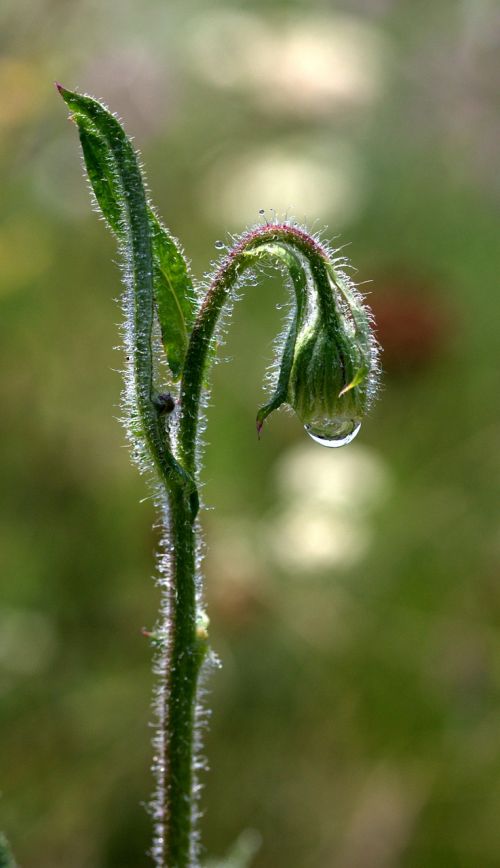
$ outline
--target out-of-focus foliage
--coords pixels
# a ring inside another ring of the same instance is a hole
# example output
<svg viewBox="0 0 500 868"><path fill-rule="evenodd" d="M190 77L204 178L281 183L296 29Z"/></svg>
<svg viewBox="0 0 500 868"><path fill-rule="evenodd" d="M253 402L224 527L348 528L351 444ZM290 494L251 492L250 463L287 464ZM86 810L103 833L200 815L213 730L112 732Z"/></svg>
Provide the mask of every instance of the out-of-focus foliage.
<svg viewBox="0 0 500 868"><path fill-rule="evenodd" d="M78 2L6 0L0 9L0 164L2 171L0 254L2 457L0 664L1 715L0 821L23 868L121 868L148 866L149 820L140 805L150 794L149 649L139 629L155 622L153 507L129 462L116 416L121 358L116 352L119 282L112 242L89 212L75 137L69 134L51 79L95 94L118 110L144 153L161 216L191 254L198 275L214 255L213 240L259 219L258 208L292 212L350 243L360 282L371 279L386 369L383 397L353 445L334 454L309 442L293 416L275 416L257 443L253 417L285 294L274 278L238 305L223 354L235 358L216 369L205 472L207 558L205 562L212 640L224 663L209 684L214 711L206 747L212 771L206 778L204 836L211 857L223 854L244 828L256 828L263 837L255 868L423 868L497 868L500 858L497 814L500 807L500 668L498 336L500 262L498 204L498 8L485 0L425 3L366 0L329 4L297 2Z"/></svg>
<svg viewBox="0 0 500 868"><path fill-rule="evenodd" d="M9 845L4 835L0 832L0 868L16 868Z"/></svg>

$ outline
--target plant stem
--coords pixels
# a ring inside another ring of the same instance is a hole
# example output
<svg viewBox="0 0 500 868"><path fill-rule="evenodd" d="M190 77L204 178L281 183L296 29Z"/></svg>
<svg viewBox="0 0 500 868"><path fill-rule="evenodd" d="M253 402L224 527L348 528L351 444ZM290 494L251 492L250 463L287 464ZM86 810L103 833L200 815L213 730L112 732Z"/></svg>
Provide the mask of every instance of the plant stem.
<svg viewBox="0 0 500 868"><path fill-rule="evenodd" d="M157 753L155 765L157 788L154 805L155 831L153 854L159 868L186 868L194 863L196 857L192 833L194 808L193 791L194 782L193 755L197 683L206 643L198 638L196 630L196 551L195 522L189 500L184 491L180 488L169 494L169 570L171 574L167 586L168 601L159 633L166 638L158 668L161 681L159 686L157 707L159 727L156 742Z"/></svg>
<svg viewBox="0 0 500 868"><path fill-rule="evenodd" d="M118 242L123 257L126 361L124 401L128 434L139 469L153 473L164 525L163 554L160 564L163 594L159 624L153 638L157 652L155 667L159 678L156 699L154 830L153 855L157 868L198 868L199 858L195 827L197 786L196 771L198 681L208 645L197 580L198 530L198 430L205 375L214 350L213 336L226 301L250 268L265 260L286 272L295 293L295 309L282 342L280 365L275 390L269 402L258 410L256 422L259 433L267 416L285 402L295 409L307 429L319 423L323 441L311 431L312 438L329 445L343 445L346 421L354 425L366 409L376 385L377 347L371 333L369 316L349 279L341 271L337 276L335 255L295 223L272 221L244 233L219 264L198 313L189 266L178 243L161 224L149 202L137 156L119 121L98 101L56 85L78 127L85 162L95 199ZM165 425L168 402L175 403L170 393L164 394L154 326L159 325L165 356L175 383L182 374L178 415Z"/></svg>
<svg viewBox="0 0 500 868"><path fill-rule="evenodd" d="M170 486L169 498L171 570L171 597L161 633L168 636L161 668L162 682L159 693L159 715L160 729L157 740L158 758L156 763L157 789L155 804L156 823L154 853L159 868L185 868L196 863L195 843L192 834L195 807L193 770L197 689L201 664L207 649L205 638L197 636L196 564L196 519L185 489ZM248 269L264 256L281 264L285 262L291 272L296 292L298 309L302 310L305 291L305 281L300 263L291 248L309 257L315 246L311 238L289 226L262 227L246 236L221 265L208 291L193 328L187 352L181 388L181 405L179 423L179 462L192 479L197 479L196 453L197 435L204 375L213 334L224 305L232 289ZM332 296L328 287L328 300Z"/></svg>
<svg viewBox="0 0 500 868"><path fill-rule="evenodd" d="M157 773L155 857L160 868L188 868L196 857L192 831L194 816L194 747L197 687L201 664L207 644L197 637L196 566L196 520L185 490L170 487L170 544L172 556L171 597L163 632L169 636L162 668L163 683L160 688L160 696ZM191 333L181 385L181 405L179 423L179 462L189 476L197 481L196 449L203 381L213 334L224 305L232 290L247 270L263 257L288 266L295 287L298 311L303 311L306 285L301 264L293 250L308 258L314 253L314 266L321 271L324 252L308 235L287 225L262 227L245 236L222 263L210 286ZM332 298L325 271L322 275L328 304ZM295 327L290 352L295 339ZM284 400L284 393L276 405Z"/></svg>
<svg viewBox="0 0 500 868"><path fill-rule="evenodd" d="M221 263L213 278L194 324L185 360L181 388L182 399L179 432L180 461L187 473L196 478L196 453L197 431L204 373L207 365L211 342L219 317L232 289L242 279L244 272L265 258L283 265L283 253L289 258L286 264L294 285L299 309L303 308L306 289L299 274L302 270L300 261L296 254L306 259L313 274L317 295L317 302L323 314L335 321L338 316L326 269L329 254L312 237L302 230L288 224L268 224L256 228L245 234Z"/></svg>

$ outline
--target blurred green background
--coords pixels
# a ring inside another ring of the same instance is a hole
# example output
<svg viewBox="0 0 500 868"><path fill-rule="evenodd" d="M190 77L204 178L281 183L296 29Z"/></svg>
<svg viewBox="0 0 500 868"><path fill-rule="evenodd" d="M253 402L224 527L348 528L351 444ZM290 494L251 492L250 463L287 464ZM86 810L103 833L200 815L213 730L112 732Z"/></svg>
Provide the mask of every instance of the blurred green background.
<svg viewBox="0 0 500 868"><path fill-rule="evenodd" d="M114 243L90 208L75 131L51 81L98 95L119 113L142 152L154 201L201 277L216 253L214 243L258 220L260 207L289 213L347 249L370 296L385 349L382 397L351 448L331 452L308 441L295 416L275 415L258 443L253 422L287 298L278 278L268 277L236 307L224 354L232 360L215 368L204 474L207 595L213 645L224 663L207 684L213 714L205 746L211 769L204 781L202 828L207 855L224 854L243 828L255 828L263 837L255 868L497 868L500 863L500 536L497 513L499 471L498 360L499 278L499 5L493 0L387 0L214 2L143 0L3 0L0 10L0 162L3 186L0 218L1 394L0 826L9 835L22 868L137 868L148 865L149 819L141 806L150 794L150 651L140 628L154 624L158 597L152 578L157 533L145 484L129 464L119 416L119 280Z"/></svg>

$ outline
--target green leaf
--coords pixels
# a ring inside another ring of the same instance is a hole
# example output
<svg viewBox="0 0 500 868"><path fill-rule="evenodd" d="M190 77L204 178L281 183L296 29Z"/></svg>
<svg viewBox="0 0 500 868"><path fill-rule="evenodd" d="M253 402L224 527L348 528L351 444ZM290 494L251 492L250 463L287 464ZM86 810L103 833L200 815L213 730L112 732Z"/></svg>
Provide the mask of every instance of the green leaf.
<svg viewBox="0 0 500 868"><path fill-rule="evenodd" d="M174 379L178 379L181 373L186 353L191 329L194 321L196 305L192 281L187 269L186 262L175 239L171 237L160 223L154 213L150 209L149 216L152 238L154 265L154 290L163 344L170 368Z"/></svg>
<svg viewBox="0 0 500 868"><path fill-rule="evenodd" d="M155 267L153 253L151 214L136 153L117 119L102 105L92 98L71 92L58 85L58 90L68 106L79 129L84 145L84 159L89 161L89 177L98 203L121 244L125 268L125 293L127 362L129 367L130 414L128 427L130 436L140 450L152 460L167 485L177 488L179 484L191 494L195 489L194 481L176 460L171 450L169 438L155 402L152 337L154 321L154 285ZM194 512L197 506L195 493L192 501Z"/></svg>
<svg viewBox="0 0 500 868"><path fill-rule="evenodd" d="M165 229L148 204L148 216L154 266L153 287L164 350L174 379L179 379L187 349L189 334L195 318L196 303L192 280L184 257L179 244ZM96 116L88 112L88 99L72 93L66 98L67 91L60 90L77 124L86 168L96 202L110 228L121 243L126 243L127 221L127 200L116 164L116 159L110 146L108 136L111 131L109 123L102 125L102 116ZM114 124L119 124L113 116L106 113Z"/></svg>
<svg viewBox="0 0 500 868"><path fill-rule="evenodd" d="M123 206L124 194L109 148L105 140L85 115L75 112L74 117L77 123L87 173L97 203L103 215L114 234L123 241L125 234Z"/></svg>

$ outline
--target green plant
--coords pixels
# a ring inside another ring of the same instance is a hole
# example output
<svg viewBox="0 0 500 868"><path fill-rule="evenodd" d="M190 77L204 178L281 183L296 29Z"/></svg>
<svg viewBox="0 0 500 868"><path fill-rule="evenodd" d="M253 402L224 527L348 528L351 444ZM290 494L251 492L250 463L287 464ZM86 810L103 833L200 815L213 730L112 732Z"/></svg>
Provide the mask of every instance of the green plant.
<svg viewBox="0 0 500 868"><path fill-rule="evenodd" d="M155 701L156 725L154 766L157 786L151 806L154 823L153 858L158 868L185 868L199 864L199 845L196 826L199 757L200 675L211 661L199 569L199 497L200 421L208 388L207 375L216 350L218 325L225 306L230 303L237 288L253 280L253 270L265 261L284 271L296 299L280 348L273 395L257 415L258 434L270 413L285 403L294 408L312 439L329 446L340 446L353 439L376 390L377 350L367 310L343 268L344 261L295 223L284 221L262 222L237 239L231 249L224 252L209 283L196 287L178 242L166 231L149 203L137 157L118 120L95 100L57 86L79 130L86 169L97 205L119 243L124 273L125 355L124 419L134 461L150 477L164 530L160 562L162 596L159 623L150 635L154 648L158 686ZM228 865L250 856L251 846L246 857L231 856Z"/></svg>

